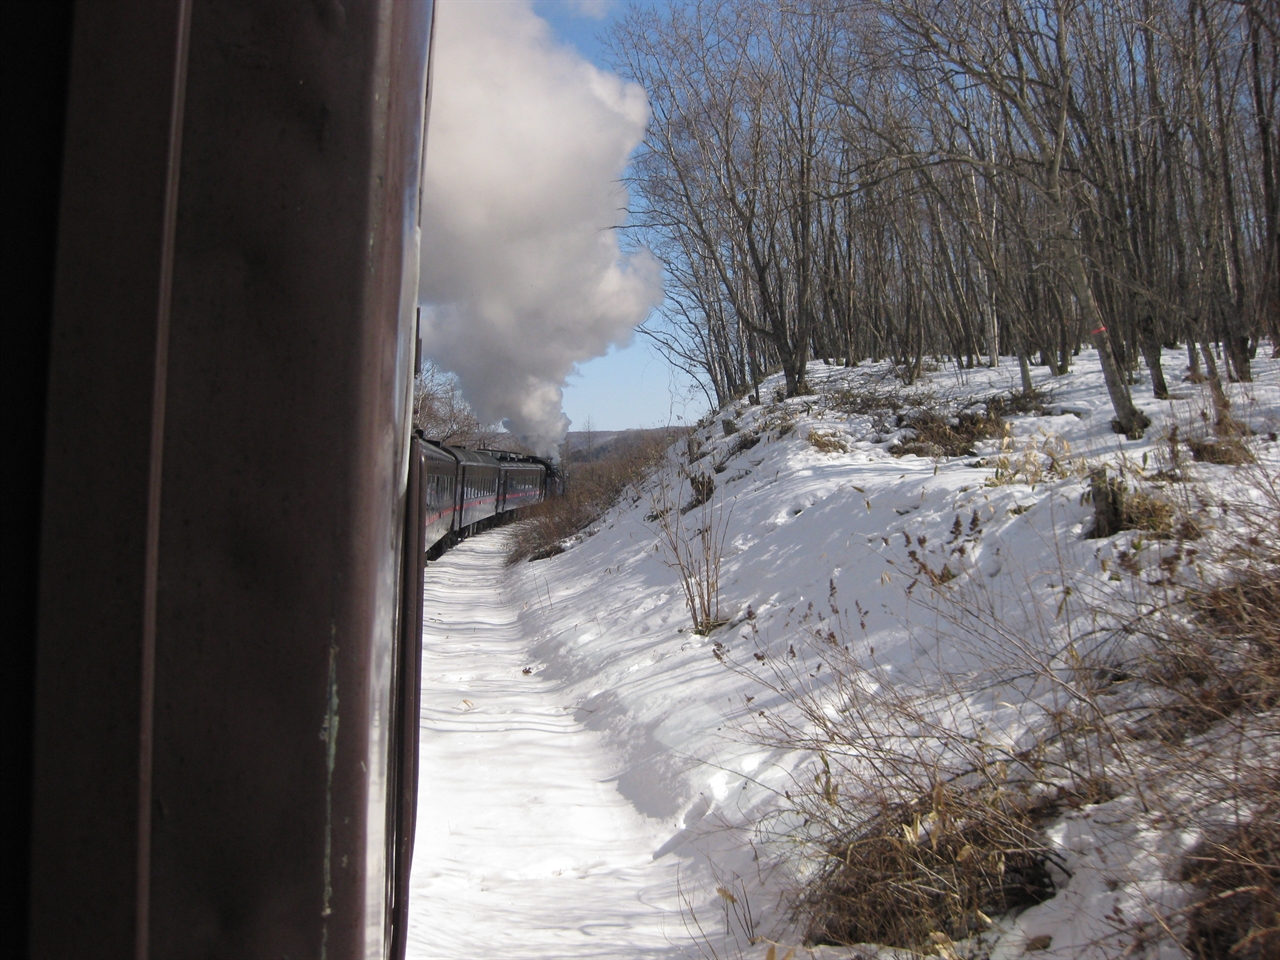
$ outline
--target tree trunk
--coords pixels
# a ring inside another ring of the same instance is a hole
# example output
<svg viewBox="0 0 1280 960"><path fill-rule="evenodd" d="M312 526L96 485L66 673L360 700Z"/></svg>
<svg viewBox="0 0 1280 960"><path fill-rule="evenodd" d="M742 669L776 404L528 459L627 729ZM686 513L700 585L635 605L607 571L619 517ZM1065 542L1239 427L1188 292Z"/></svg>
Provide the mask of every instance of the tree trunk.
<svg viewBox="0 0 1280 960"><path fill-rule="evenodd" d="M1168 399L1169 394L1161 363L1161 344L1158 337L1154 318L1148 313L1139 320L1139 340L1141 352L1151 374L1154 396L1158 399Z"/></svg>
<svg viewBox="0 0 1280 960"><path fill-rule="evenodd" d="M1114 429L1132 439L1140 439L1150 422L1148 418L1134 406L1127 381L1112 352L1110 337L1100 315L1090 284L1079 255L1074 253L1068 255L1069 266L1074 292L1090 328L1089 336L1099 354L1103 374L1116 416L1113 421Z"/></svg>
<svg viewBox="0 0 1280 960"><path fill-rule="evenodd" d="M1112 422L1115 432L1124 434L1130 439L1141 439L1150 420L1134 406L1127 381L1112 352L1110 338L1105 326L1091 331L1091 340L1098 351L1104 377L1116 416Z"/></svg>
<svg viewBox="0 0 1280 960"><path fill-rule="evenodd" d="M1031 375L1030 365L1027 356L1028 351L1024 348L1018 352L1018 359L1023 393L1029 395L1034 392L1034 387Z"/></svg>
<svg viewBox="0 0 1280 960"><path fill-rule="evenodd" d="M1230 400L1226 393L1211 343L1202 340L1201 352L1204 358L1214 407L1214 433L1223 436L1234 433L1236 425L1231 413Z"/></svg>
<svg viewBox="0 0 1280 960"><path fill-rule="evenodd" d="M983 311L985 315L987 343L989 354L987 365L992 368L997 367L999 362L999 331L997 314L988 289L988 295L982 302Z"/></svg>
<svg viewBox="0 0 1280 960"><path fill-rule="evenodd" d="M1090 473L1090 484L1095 516L1094 526L1088 535L1089 539L1107 538L1124 529L1124 483L1118 479L1108 477L1105 467L1099 467Z"/></svg>

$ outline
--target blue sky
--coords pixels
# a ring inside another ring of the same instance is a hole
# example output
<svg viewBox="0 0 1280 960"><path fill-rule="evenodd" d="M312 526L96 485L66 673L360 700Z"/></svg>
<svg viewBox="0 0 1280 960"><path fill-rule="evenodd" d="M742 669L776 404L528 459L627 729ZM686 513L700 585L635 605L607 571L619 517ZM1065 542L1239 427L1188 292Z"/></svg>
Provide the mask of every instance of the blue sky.
<svg viewBox="0 0 1280 960"><path fill-rule="evenodd" d="M698 419L707 407L701 393L691 393L689 383L663 360L642 336L636 336L626 349L611 349L607 356L579 365L577 374L570 377L564 392L564 409L575 430L583 430L589 417L594 430L609 430L658 426ZM556 36L598 67L609 68L598 38L612 19L626 11L627 1L615 0L534 0L533 10L550 24Z"/></svg>

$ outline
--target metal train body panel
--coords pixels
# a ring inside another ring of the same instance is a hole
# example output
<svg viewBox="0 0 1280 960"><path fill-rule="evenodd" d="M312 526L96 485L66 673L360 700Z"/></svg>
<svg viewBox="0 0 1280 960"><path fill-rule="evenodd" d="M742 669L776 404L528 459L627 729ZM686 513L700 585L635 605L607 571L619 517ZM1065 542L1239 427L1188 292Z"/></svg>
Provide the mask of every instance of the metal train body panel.
<svg viewBox="0 0 1280 960"><path fill-rule="evenodd" d="M12 955L37 957L328 957L385 960L404 956L416 781L424 507L437 458L411 441L419 223L433 5L429 2L259 3L248 0L78 0L60 37L68 73L52 105L66 113L55 158L61 179L41 218L56 228L43 307L31 315L48 345L37 585L34 610L27 939ZM95 411L95 429L83 430L84 410Z"/></svg>
<svg viewBox="0 0 1280 960"><path fill-rule="evenodd" d="M423 549L428 550L450 534L453 526L457 488L458 465L456 459L430 443L417 443L421 451L424 478L422 487Z"/></svg>
<svg viewBox="0 0 1280 960"><path fill-rule="evenodd" d="M547 499L565 494L567 487L566 475L551 461L540 457L527 457L529 461L540 465L543 469L542 499Z"/></svg>
<svg viewBox="0 0 1280 960"><path fill-rule="evenodd" d="M505 483L492 456L431 445L412 435L417 283L433 2L259 3L254 0L52 0L19 6L62 10L47 36L6 31L10 50L30 43L66 82L22 87L60 113L25 172L59 171L39 192L37 222L13 221L50 239L22 287L37 309L21 311L48 349L29 397L45 396L21 458L40 460L22 503L40 518L28 533L36 573L26 591L29 628L16 627L30 658L25 726L10 739L30 742L28 765L5 765L27 805L28 846L16 901L26 923L5 927L11 955L38 958L317 957L403 960L416 814L422 607L427 551L527 506L526 476ZM27 143L33 127L20 112L13 141Z"/></svg>
<svg viewBox="0 0 1280 960"><path fill-rule="evenodd" d="M513 511L536 504L544 499L546 469L540 464L525 462L501 462L502 482L500 510L504 512Z"/></svg>
<svg viewBox="0 0 1280 960"><path fill-rule="evenodd" d="M448 446L442 448L452 454L458 462L458 481L455 499L454 533L460 533L496 515L500 472L498 463L493 457L477 452Z"/></svg>

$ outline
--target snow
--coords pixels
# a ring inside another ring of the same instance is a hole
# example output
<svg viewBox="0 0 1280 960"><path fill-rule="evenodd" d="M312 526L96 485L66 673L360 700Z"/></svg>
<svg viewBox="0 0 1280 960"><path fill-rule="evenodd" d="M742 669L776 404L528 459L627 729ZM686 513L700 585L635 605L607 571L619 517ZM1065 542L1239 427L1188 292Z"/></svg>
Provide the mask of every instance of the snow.
<svg viewBox="0 0 1280 960"><path fill-rule="evenodd" d="M704 452L691 469L714 472L715 496L683 519L722 525L721 626L708 637L693 634L679 579L659 544L655 512L676 495L684 443L669 452L669 465L551 559L505 568L506 531L489 531L446 554L427 570L419 816L411 895L411 958L553 958L764 957L767 943L799 944L785 907L804 870L779 864L786 791L813 782L812 755L753 735L755 719L794 711L757 664L800 664L828 633L876 670L856 682L937 692L930 710L998 745L1018 745L1054 694L1044 679L984 687L965 683L1004 664L1061 656L1064 633L1084 638L1097 609L1134 603L1147 574L1117 576L1119 568L1153 571L1169 548L1129 531L1105 540L1084 539L1092 520L1083 465L1107 464L1143 488L1162 489L1154 474L1168 459L1168 428L1204 433L1205 387L1176 381L1186 355L1166 351L1165 369L1176 399L1155 401L1147 384L1134 385L1135 400L1154 422L1142 441L1114 434L1096 355L1085 351L1065 378L1034 367L1035 385L1049 394L1045 415L1010 416L1008 437L981 442L977 455L939 459L888 453L909 431L838 402L838 390L916 392L947 417L1020 387L1016 362L974 370L941 369L911 388L896 388L889 365L809 366L814 396L727 410L739 431L726 437L717 419L697 431ZM1131 795L1070 809L1047 829L1064 867L1056 896L1013 917L993 917L991 957L1021 957L1031 943L1038 958L1115 957L1146 936L1152 957L1181 955L1173 941L1161 941L1156 920L1186 897L1167 867L1197 837L1145 813ZM1255 384L1231 384L1235 415L1255 432L1254 450L1272 471L1280 465L1280 363L1263 357L1254 364ZM1202 490L1224 491L1241 477L1238 468L1186 463ZM1202 512L1210 529L1203 551L1232 534L1232 518L1211 502ZM835 717L840 691L819 672L800 680ZM857 950L799 948L796 957L853 957ZM1078 467L1048 472L1046 451ZM991 485L998 469L1024 481ZM860 955L898 956L898 951L863 947ZM742 436L757 434L761 442L740 450ZM929 582L946 568L946 586Z"/></svg>
<svg viewBox="0 0 1280 960"><path fill-rule="evenodd" d="M667 957L662 921L674 909L674 873L669 863L656 871L650 867L660 831L617 792L602 736L581 724L562 684L523 672L530 650L521 630L519 605L504 587L503 536L486 535L463 544L431 569L425 606L422 775L411 900L410 953L418 957Z"/></svg>

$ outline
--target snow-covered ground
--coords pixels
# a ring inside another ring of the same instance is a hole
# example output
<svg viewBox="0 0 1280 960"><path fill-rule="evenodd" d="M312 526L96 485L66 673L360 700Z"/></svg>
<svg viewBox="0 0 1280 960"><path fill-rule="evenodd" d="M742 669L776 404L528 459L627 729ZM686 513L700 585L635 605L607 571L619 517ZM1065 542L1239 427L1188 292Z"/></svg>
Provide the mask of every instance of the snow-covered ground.
<svg viewBox="0 0 1280 960"><path fill-rule="evenodd" d="M423 736L419 821L413 877L410 955L421 958L668 957L663 922L678 915L672 860L655 869L650 854L662 841L662 827L630 805L613 785L619 766L599 734L585 727L571 691L549 677L523 673L534 655L520 616L537 600L507 581L503 534L491 533L466 542L433 566L427 584L422 702Z"/></svg>
<svg viewBox="0 0 1280 960"><path fill-rule="evenodd" d="M541 958L762 957L772 941L795 947L801 932L788 927L784 901L804 871L776 864L786 843L767 829L788 791L813 782L813 756L749 735L753 718L792 711L762 665L801 663L824 635L848 649L851 662L874 663L876 682L929 691L993 744L1016 745L1042 711L1027 706L1044 692L1015 684L964 686L1001 657L1017 659L1009 638L1050 648L1110 605L1132 604L1145 574L1170 554L1167 543L1129 531L1101 541L1083 538L1093 521L1084 466L1122 467L1130 484L1160 494L1169 427L1202 434L1211 405L1204 387L1179 381L1186 354L1167 351L1164 366L1176 399L1155 401L1147 384L1134 386L1135 400L1154 422L1142 441L1116 436L1095 355L1086 351L1066 378L1034 368L1035 385L1048 394L1044 415L1009 416L1007 436L981 441L976 455L947 458L890 455L890 447L911 437L880 414L856 412L838 393L898 390L888 365L810 366L813 396L722 411L739 429L726 436L718 418L697 431L702 453L690 467L684 444L669 453L671 463L554 558L504 568L505 531L489 532L447 554L427 570L419 820L411 902L411 958ZM1166 874L1176 855L1196 841L1195 833L1142 813L1132 795L1071 809L1046 828L1063 868L1055 897L1012 918L995 918L992 957L1117 957L1140 939L1151 957L1181 954L1159 935L1157 915L1177 907L1182 888ZM713 475L714 497L682 519L722 525L721 614L728 622L707 637L693 634L680 582L660 544L655 517L666 501L689 499L680 472ZM1252 385L1231 385L1235 416L1253 430L1252 448L1272 474L1280 467L1280 364L1259 353ZM994 369L936 371L911 389L947 416L1019 387L1016 361ZM1200 506L1206 558L1235 522L1211 502ZM1188 463L1200 490L1223 490L1239 477L1239 468ZM793 673L820 700L824 678ZM854 957L854 951L826 948L796 956ZM1189 486L1178 483L1163 492L1176 500Z"/></svg>

